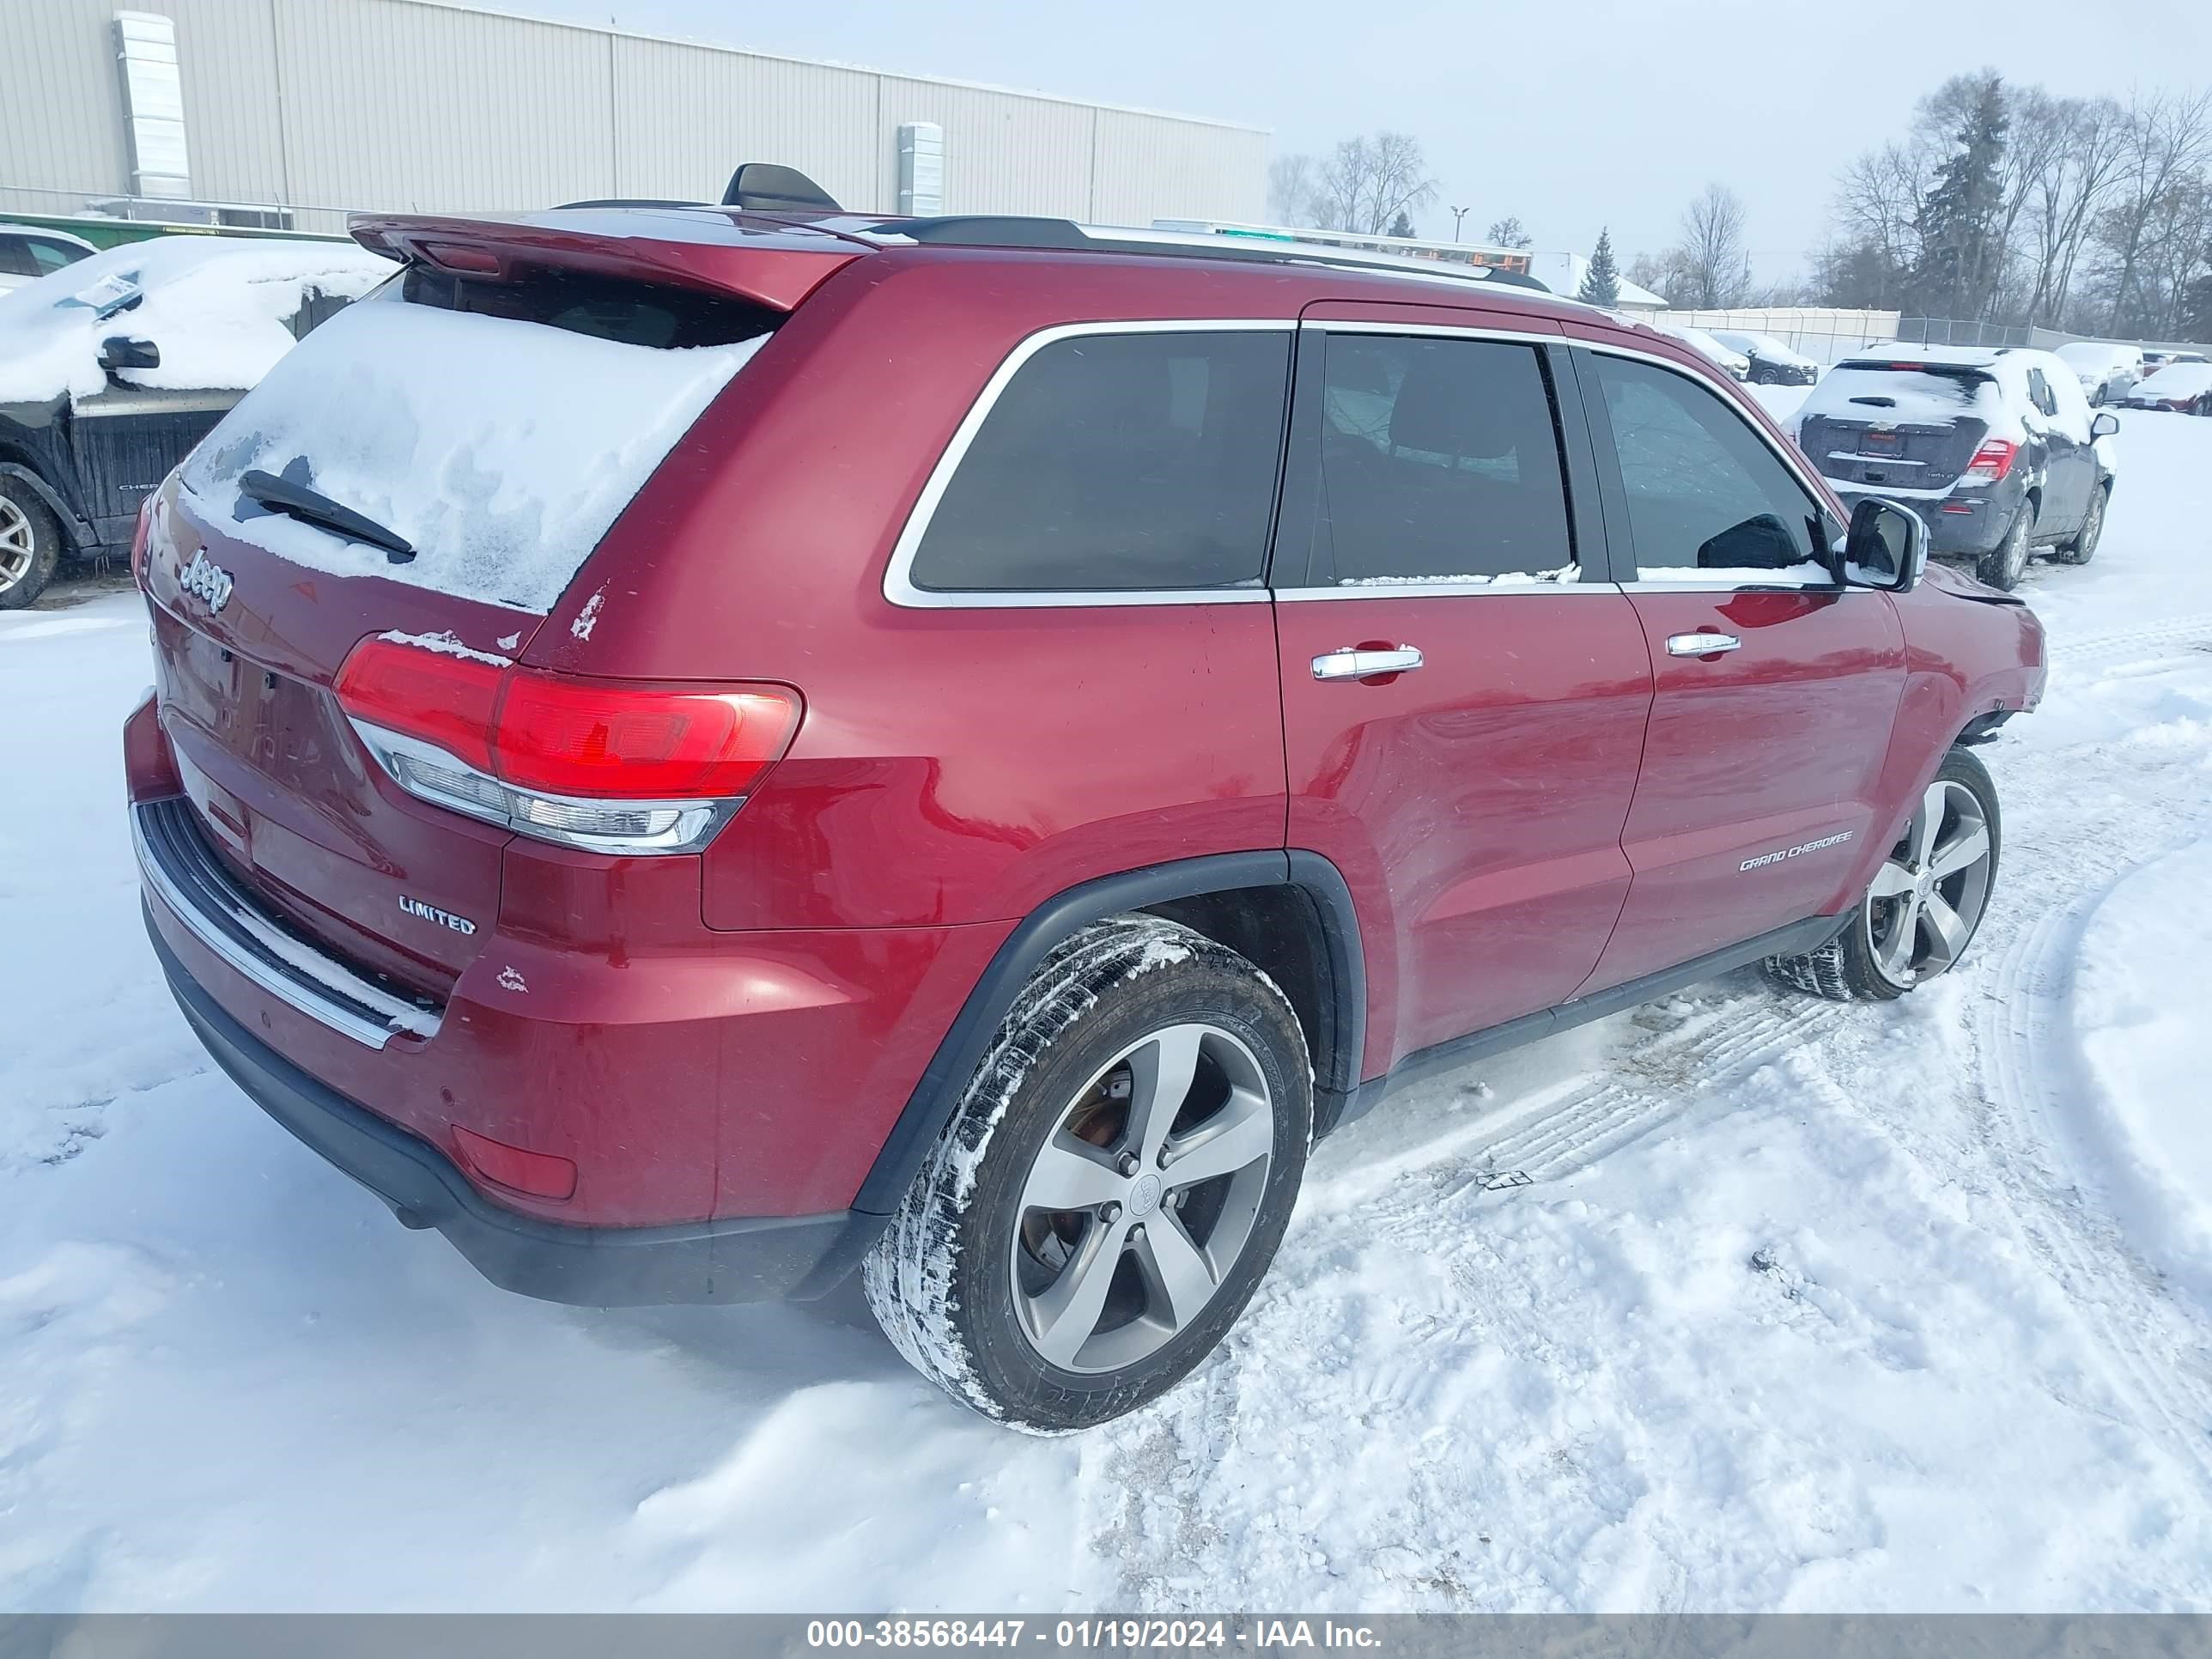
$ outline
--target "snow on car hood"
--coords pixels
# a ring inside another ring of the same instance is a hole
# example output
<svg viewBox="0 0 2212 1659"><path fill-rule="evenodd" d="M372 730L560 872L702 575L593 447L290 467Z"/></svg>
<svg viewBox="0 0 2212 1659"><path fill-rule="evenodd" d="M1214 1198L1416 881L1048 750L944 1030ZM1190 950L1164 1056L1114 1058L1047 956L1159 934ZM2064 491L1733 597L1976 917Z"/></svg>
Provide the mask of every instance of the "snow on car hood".
<svg viewBox="0 0 2212 1659"><path fill-rule="evenodd" d="M163 358L158 368L125 371L120 378L131 386L168 390L245 389L253 386L296 343L289 325L310 293L356 299L395 272L395 264L350 243L168 235L119 246L69 265L0 297L0 403L40 403L95 395L110 384L98 361L100 342L115 334L149 339Z"/></svg>
<svg viewBox="0 0 2212 1659"><path fill-rule="evenodd" d="M181 480L193 512L228 535L301 565L334 574L374 574L447 594L546 613L611 526L702 411L763 341L679 349L635 346L533 323L379 299L349 308L313 332L227 415L188 461ZM401 536L417 550L411 562L391 563L383 550L264 509L240 496L238 479L249 470L295 476L319 492Z"/></svg>

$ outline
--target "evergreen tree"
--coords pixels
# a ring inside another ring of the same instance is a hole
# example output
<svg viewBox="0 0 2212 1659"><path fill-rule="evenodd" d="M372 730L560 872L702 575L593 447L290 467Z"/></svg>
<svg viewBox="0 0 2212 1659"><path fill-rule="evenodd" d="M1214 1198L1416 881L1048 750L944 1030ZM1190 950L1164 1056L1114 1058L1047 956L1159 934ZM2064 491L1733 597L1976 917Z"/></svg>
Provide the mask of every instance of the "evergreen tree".
<svg viewBox="0 0 2212 1659"><path fill-rule="evenodd" d="M2010 118L2003 82L1995 72L1982 76L1979 88L1954 134L1954 151L1937 169L1935 183L1920 206L1918 218L1921 252L1914 274L1914 299L1925 315L1974 319L1986 308L1998 274L1999 219L2002 206L2001 177Z"/></svg>
<svg viewBox="0 0 2212 1659"><path fill-rule="evenodd" d="M1392 237L1412 238L1417 234L1407 212L1401 209L1391 224L1387 234Z"/></svg>
<svg viewBox="0 0 2212 1659"><path fill-rule="evenodd" d="M1609 228L1602 227L1577 296L1585 303L1609 308L1619 304L1620 279L1609 238Z"/></svg>

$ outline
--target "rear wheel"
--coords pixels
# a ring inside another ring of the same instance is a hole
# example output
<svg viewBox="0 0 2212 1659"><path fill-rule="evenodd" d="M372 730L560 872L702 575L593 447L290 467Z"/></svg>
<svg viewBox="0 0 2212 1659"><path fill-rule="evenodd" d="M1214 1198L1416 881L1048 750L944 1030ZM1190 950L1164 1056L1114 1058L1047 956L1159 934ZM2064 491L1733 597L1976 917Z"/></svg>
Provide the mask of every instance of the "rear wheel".
<svg viewBox="0 0 2212 1659"><path fill-rule="evenodd" d="M1786 987L1838 1000L1890 1000L1955 965L1976 933L1994 887L2001 842L2001 823L1995 787L1981 762L1962 748L1950 750L1902 834L1838 935L1821 950L1805 955L1767 959L1764 965L1771 976Z"/></svg>
<svg viewBox="0 0 2212 1659"><path fill-rule="evenodd" d="M1212 1351L1242 1311L1273 1257L1295 1200L1311 1134L1311 1082L1303 1032L1279 991L1243 957L1192 931L1155 918L1132 915L1085 927L1054 951L1024 992L863 1271L868 1302L888 1336L916 1369L981 1413L1036 1433L1079 1430L1128 1413L1164 1394Z"/></svg>
<svg viewBox="0 0 2212 1659"><path fill-rule="evenodd" d="M24 481L14 476L0 476L0 610L19 609L33 603L51 580L61 551L60 528L52 512Z"/></svg>
<svg viewBox="0 0 2212 1659"><path fill-rule="evenodd" d="M2111 487L2108 483L2094 489L2083 526L2075 537L2056 550L2055 556L2060 562L2075 565L2086 564L2090 561L2100 539Z"/></svg>
<svg viewBox="0 0 2212 1659"><path fill-rule="evenodd" d="M2014 587L2024 574L2029 560L2035 517L2033 502L2024 502L2002 542L1977 562L1977 576L1985 584L2008 592Z"/></svg>

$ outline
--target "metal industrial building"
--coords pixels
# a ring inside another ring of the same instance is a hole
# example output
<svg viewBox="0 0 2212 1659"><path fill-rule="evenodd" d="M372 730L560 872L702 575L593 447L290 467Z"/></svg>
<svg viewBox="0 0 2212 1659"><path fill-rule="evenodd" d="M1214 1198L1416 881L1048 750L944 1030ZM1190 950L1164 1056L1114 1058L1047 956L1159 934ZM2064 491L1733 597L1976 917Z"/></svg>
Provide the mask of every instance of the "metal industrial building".
<svg viewBox="0 0 2212 1659"><path fill-rule="evenodd" d="M5 0L0 6L0 216L75 216L91 210L335 232L349 210L519 211L591 197L717 198L735 163L766 160L796 166L855 210L1027 213L1142 225L1158 217L1255 219L1262 208L1269 136L1255 128L506 15L434 0L150 0L125 9L107 0Z"/></svg>

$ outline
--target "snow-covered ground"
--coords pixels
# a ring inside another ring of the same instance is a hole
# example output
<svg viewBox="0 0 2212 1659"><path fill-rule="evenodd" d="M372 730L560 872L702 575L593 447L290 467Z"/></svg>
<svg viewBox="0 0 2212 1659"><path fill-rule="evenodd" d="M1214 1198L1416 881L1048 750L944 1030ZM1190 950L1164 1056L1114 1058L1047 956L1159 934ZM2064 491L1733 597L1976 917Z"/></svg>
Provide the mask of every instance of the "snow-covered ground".
<svg viewBox="0 0 2212 1659"><path fill-rule="evenodd" d="M1086 1437L1044 1443L1001 1431L948 1404L898 1361L859 1308L575 1312L506 1296L289 1139L210 1068L168 1003L143 939L118 799L116 726L146 677L144 624L130 594L0 620L0 1608L1012 1608L1267 1605L1306 1608L2116 1609L2212 1604L2212 1152L2207 882L2212 882L2212 422L2127 415L2123 486L2092 567L2037 566L2027 584L2056 646L2049 701L1988 751L2008 813L2000 895L1967 966L1893 1007L1841 1007L1786 997L1745 973L1401 1096L1321 1150L1279 1261L1229 1346L1158 1408Z"/></svg>

